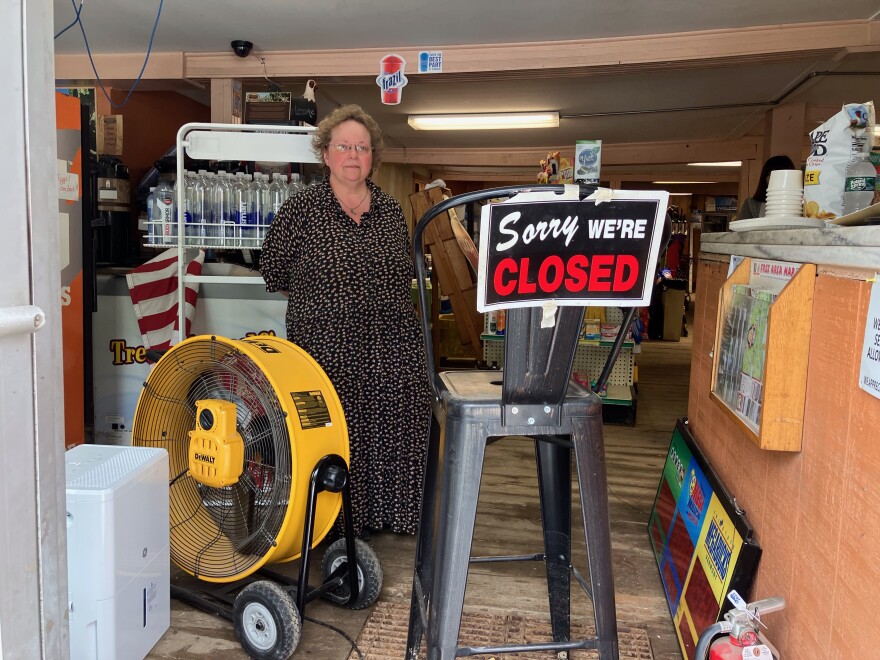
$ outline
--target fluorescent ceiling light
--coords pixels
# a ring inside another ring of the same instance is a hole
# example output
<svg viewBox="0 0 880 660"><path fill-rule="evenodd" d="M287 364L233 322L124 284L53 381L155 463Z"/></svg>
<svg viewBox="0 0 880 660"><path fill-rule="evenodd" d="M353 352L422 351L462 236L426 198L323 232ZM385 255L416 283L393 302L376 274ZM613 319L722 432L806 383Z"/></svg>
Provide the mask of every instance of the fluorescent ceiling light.
<svg viewBox="0 0 880 660"><path fill-rule="evenodd" d="M652 184L665 185L675 185L680 184L684 185L701 184L712 184L719 183L716 181L653 181Z"/></svg>
<svg viewBox="0 0 880 660"><path fill-rule="evenodd" d="M416 130L478 130L501 129L548 128L559 127L559 112L531 112L529 113L492 113L470 114L416 115L409 115L408 124Z"/></svg>
<svg viewBox="0 0 880 660"><path fill-rule="evenodd" d="M670 197L675 196L692 196L693 193L687 192L670 192L669 195Z"/></svg>
<svg viewBox="0 0 880 660"><path fill-rule="evenodd" d="M742 162L740 161L719 161L717 162L698 162L688 163L689 166L708 167L737 167L741 166Z"/></svg>

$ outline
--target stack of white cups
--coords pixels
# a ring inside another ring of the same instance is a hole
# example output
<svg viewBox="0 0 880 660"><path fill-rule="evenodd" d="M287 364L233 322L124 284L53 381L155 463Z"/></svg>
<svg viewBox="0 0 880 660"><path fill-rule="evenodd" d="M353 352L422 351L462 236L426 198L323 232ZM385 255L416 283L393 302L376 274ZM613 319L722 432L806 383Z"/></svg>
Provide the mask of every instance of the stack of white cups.
<svg viewBox="0 0 880 660"><path fill-rule="evenodd" d="M776 170L771 172L766 196L765 217L778 217L801 218L803 214L803 174L800 169L794 170Z"/></svg>

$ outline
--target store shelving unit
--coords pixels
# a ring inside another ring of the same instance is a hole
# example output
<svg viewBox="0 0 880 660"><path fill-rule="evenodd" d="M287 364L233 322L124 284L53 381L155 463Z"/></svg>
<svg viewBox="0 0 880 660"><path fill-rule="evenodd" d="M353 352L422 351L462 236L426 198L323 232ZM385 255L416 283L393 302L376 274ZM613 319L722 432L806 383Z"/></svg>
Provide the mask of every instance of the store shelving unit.
<svg viewBox="0 0 880 660"><path fill-rule="evenodd" d="M606 395L602 398L603 404L628 408L631 421L635 421L636 397L634 376L635 368L634 354L635 344L630 338L624 342L607 382ZM614 342L613 338L593 340L580 339L573 363L573 372L586 374L593 378L600 374ZM483 361L485 365L503 367L504 359L504 335L490 333L487 319L481 337L483 348ZM621 323L624 315L618 308L606 308L609 323Z"/></svg>
<svg viewBox="0 0 880 660"><path fill-rule="evenodd" d="M303 127L245 124L187 123L179 129L176 140L177 166L177 182L184 182L184 154L195 160L276 162L281 163L320 163L310 147L315 127ZM185 236L184 205L177 203L177 235L171 243L148 243L147 247L164 248L175 247L178 252L178 307L180 334L178 341L184 339L182 330L185 326L185 284L208 282L220 284L232 283L263 284L262 278L256 277L186 275L186 249L260 249L267 225L251 225L255 230L255 236L242 236L241 225L228 236L199 238Z"/></svg>

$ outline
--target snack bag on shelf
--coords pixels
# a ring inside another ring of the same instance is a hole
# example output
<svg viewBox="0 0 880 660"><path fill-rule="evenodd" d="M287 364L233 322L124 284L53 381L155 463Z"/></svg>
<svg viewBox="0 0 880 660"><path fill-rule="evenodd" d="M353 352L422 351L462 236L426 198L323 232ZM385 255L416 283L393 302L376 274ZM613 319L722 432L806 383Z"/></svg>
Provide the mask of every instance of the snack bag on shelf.
<svg viewBox="0 0 880 660"><path fill-rule="evenodd" d="M599 318L585 318L582 327L582 338L586 340L597 340L601 338L601 322Z"/></svg>
<svg viewBox="0 0 880 660"><path fill-rule="evenodd" d="M804 216L813 218L829 220L843 215L845 182L847 166L856 155L871 152L875 119L873 102L846 104L843 109L810 133L811 152L807 159L804 177Z"/></svg>

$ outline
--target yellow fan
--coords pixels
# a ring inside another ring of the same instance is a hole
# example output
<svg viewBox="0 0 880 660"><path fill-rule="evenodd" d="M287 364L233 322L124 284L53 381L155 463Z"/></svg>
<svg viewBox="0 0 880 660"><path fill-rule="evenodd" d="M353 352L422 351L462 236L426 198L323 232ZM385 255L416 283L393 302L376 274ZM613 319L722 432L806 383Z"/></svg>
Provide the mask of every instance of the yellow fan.
<svg viewBox="0 0 880 660"><path fill-rule="evenodd" d="M142 390L136 409L133 430L133 445L167 448L169 456L171 558L177 566L204 581L229 582L248 576L268 562L286 562L300 557L309 478L321 458L332 453L342 457L347 465L349 458L348 434L342 408L332 384L318 364L301 348L278 337L264 336L235 340L214 336L195 336L173 347L153 368ZM319 492L314 517L314 545L324 538L338 516L342 502L341 492Z"/></svg>

